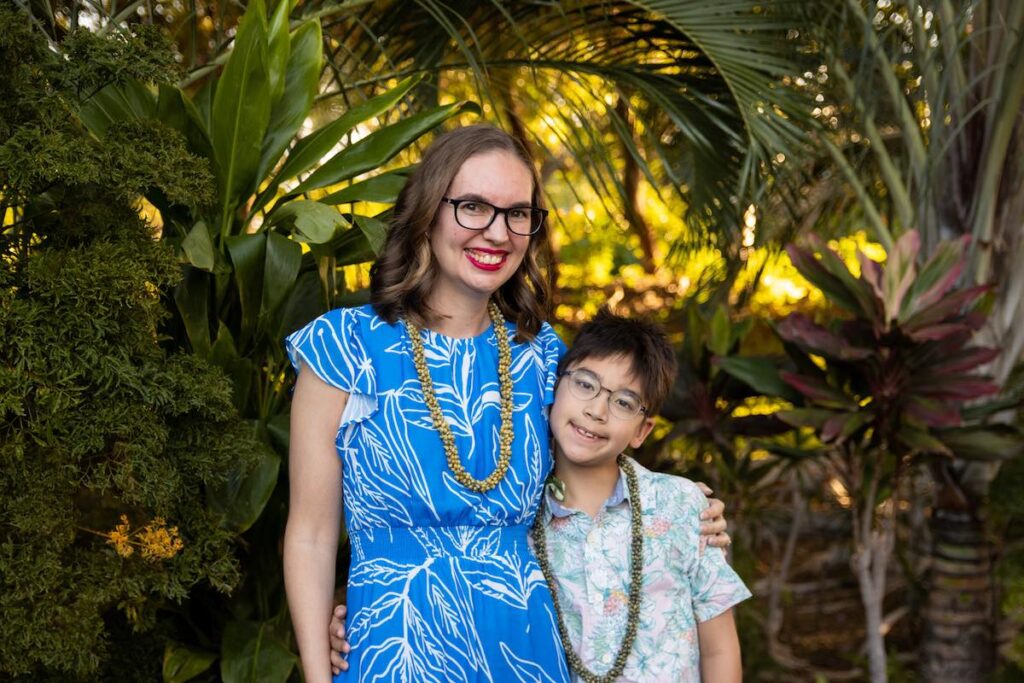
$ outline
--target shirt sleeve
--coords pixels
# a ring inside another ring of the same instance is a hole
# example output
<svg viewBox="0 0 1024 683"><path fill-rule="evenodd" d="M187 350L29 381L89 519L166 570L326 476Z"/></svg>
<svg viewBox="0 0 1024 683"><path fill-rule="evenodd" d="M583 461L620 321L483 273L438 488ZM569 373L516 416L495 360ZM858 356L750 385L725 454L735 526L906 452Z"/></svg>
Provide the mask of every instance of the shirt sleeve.
<svg viewBox="0 0 1024 683"><path fill-rule="evenodd" d="M543 377L544 406L549 406L554 403L555 389L558 377L557 372L558 364L567 349L566 345L559 337L550 324L544 322L535 342L540 346L540 356L542 365Z"/></svg>
<svg viewBox="0 0 1024 683"><path fill-rule="evenodd" d="M706 498L690 480L681 479L682 489L682 514L692 522L681 525L686 537L681 539L682 551L691 561L683 563L687 568L687 579L689 583L694 617L699 624L718 616L737 604L751 597L751 593L733 568L727 563L724 551L715 547L700 548L699 535L699 514L707 505Z"/></svg>
<svg viewBox="0 0 1024 683"><path fill-rule="evenodd" d="M285 347L290 360L297 374L307 368L325 383L350 394L340 425L362 420L369 416L376 409L376 379L373 365L364 343L360 322L362 313L360 309L350 308L340 308L327 312L285 338Z"/></svg>

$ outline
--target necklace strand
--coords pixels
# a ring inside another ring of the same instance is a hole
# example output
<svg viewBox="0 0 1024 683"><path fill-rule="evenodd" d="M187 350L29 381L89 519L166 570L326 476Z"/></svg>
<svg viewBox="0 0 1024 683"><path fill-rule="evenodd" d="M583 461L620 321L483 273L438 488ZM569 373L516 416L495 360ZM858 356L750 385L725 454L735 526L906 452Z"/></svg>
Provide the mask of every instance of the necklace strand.
<svg viewBox="0 0 1024 683"><path fill-rule="evenodd" d="M612 666L605 674L599 675L589 671L573 648L558 597L557 586L548 558L543 520L547 497L542 497L541 508L537 514L532 532L538 562L551 592L555 609L559 634L570 666L585 683L610 683L620 676L633 647L638 629L642 592L643 543L642 510L636 473L629 459L620 454L617 461L625 474L629 498L630 516L630 582L628 592L628 608L626 630Z"/></svg>
<svg viewBox="0 0 1024 683"><path fill-rule="evenodd" d="M513 438L512 414L513 404L513 385L511 375L511 349L503 315L495 302L489 301L488 310L497 337L500 404L499 459L494 471L484 479L476 479L465 470L457 449L454 436L437 400L425 356L425 352L420 329L416 324L408 320L406 322L412 346L414 364L433 423L441 439L445 453L448 467L458 482L465 487L478 493L485 493L496 487L506 476L511 461L511 446Z"/></svg>

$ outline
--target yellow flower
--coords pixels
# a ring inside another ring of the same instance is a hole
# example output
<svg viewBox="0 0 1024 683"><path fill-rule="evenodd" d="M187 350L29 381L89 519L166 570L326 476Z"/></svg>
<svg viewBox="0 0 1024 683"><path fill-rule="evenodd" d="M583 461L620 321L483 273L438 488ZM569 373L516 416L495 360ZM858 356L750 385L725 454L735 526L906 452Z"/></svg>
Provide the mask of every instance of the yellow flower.
<svg viewBox="0 0 1024 683"><path fill-rule="evenodd" d="M141 546L143 558L150 560L169 559L175 556L183 547L183 542L180 537L177 527L167 527L165 520L161 517L156 517L151 522L138 532L139 544Z"/></svg>
<svg viewBox="0 0 1024 683"><path fill-rule="evenodd" d="M104 535L107 537L107 542L114 546L116 552L123 557L129 557L134 553L134 549L131 544L131 538L130 525L126 515L122 514L120 518L122 522L116 526L114 530Z"/></svg>
<svg viewBox="0 0 1024 683"><path fill-rule="evenodd" d="M101 532L89 531L105 537L119 555L125 558L132 557L137 546L141 551L142 558L153 561L173 558L184 546L177 527L168 527L163 517L155 517L149 524L133 532L127 515L121 514L119 522L111 532Z"/></svg>

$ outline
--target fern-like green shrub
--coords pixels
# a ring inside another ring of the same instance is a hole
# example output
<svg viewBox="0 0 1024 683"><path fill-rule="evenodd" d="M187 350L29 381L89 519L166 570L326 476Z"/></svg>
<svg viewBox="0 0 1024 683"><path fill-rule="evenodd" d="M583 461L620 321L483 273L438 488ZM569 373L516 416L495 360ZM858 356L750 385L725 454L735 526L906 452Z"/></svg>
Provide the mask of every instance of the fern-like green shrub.
<svg viewBox="0 0 1024 683"><path fill-rule="evenodd" d="M221 371L190 355L166 351L157 330L166 312L161 298L180 278L181 266L139 213L138 196L155 188L172 203L187 205L209 201L212 178L204 162L189 154L181 134L148 122L112 127L101 140L88 133L77 117L77 103L103 85L120 77L173 78L173 63L153 51L153 37L73 35L58 56L15 10L0 9L0 432L0 679L49 680L152 680L159 675L163 644L156 614L182 601L197 584L228 592L240 578L234 553L235 534L206 499L241 463L254 462L259 447L250 427L236 416L230 384ZM140 655L140 647L151 640L150 657Z"/></svg>

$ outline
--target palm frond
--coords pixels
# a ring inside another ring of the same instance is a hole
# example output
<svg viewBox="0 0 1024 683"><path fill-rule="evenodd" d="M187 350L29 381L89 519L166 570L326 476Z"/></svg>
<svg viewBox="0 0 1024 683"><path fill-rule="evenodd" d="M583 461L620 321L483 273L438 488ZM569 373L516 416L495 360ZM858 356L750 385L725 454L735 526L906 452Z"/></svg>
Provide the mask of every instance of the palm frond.
<svg viewBox="0 0 1024 683"><path fill-rule="evenodd" d="M353 84L362 87L422 71L433 72L446 86L467 77L477 99L490 107L489 117L506 122L516 115L537 116L552 99L561 96L559 109L546 127L533 132L532 146L548 152L545 140L553 134L577 167L583 168L594 193L611 202L622 195L619 174L624 153L640 164L641 173L662 192L668 187L685 200L685 217L693 235L692 244L726 243L734 237L749 199L763 193L766 172L774 167L765 161L778 154L798 158L804 143L800 122L810 109L800 96L783 87L781 77L799 70L789 33L796 19L786 1L765 12L756 1L700 2L526 2L516 3L416 0L412 2L379 2L348 15L338 12L324 31L334 43L335 66L345 79L335 81L334 94L352 96ZM628 113L641 125L626 127L604 99L628 102ZM572 131L586 125L591 131ZM508 110L511 101L519 112Z"/></svg>

